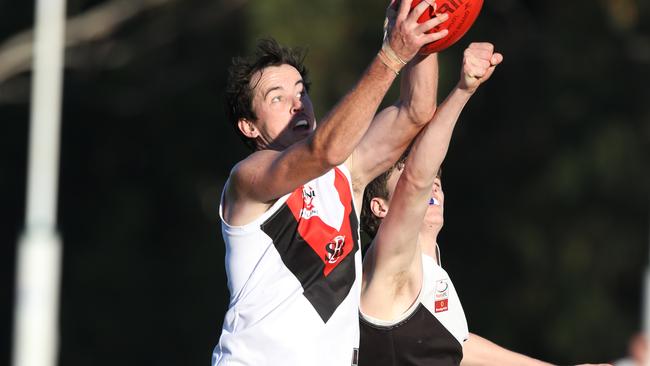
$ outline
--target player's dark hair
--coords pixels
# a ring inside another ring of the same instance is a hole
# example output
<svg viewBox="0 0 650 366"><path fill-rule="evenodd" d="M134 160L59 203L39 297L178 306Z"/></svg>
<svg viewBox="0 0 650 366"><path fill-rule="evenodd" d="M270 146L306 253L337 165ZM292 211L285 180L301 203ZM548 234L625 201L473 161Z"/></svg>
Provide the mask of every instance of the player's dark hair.
<svg viewBox="0 0 650 366"><path fill-rule="evenodd" d="M253 121L257 119L255 112L252 107L254 85L251 85L251 79L257 72L271 66L278 66L286 64L295 67L302 77L305 89L309 90L308 72L304 65L305 51L298 48L294 49L282 46L274 39L269 38L259 40L253 56L249 57L236 57L232 59L232 63L228 70L228 77L225 95L225 112L228 120L247 147L252 150L256 148L253 140L245 136L239 129L237 125L239 119L244 118Z"/></svg>
<svg viewBox="0 0 650 366"><path fill-rule="evenodd" d="M393 172L397 169L402 169L408 155L405 152L400 159L391 167L386 171L378 176L366 186L363 197L363 201L361 213L361 230L367 234L370 238L374 238L381 222L381 219L374 215L370 205L373 198L388 199L388 191L387 182Z"/></svg>

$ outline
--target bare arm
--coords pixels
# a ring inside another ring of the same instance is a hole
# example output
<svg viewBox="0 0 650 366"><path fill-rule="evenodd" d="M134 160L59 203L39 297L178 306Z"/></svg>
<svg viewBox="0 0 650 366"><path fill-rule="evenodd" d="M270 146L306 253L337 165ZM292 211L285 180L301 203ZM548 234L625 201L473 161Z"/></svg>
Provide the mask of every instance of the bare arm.
<svg viewBox="0 0 650 366"><path fill-rule="evenodd" d="M438 76L438 58L436 53L425 57L417 57L408 64L401 80L400 100L394 104L384 109L376 115L366 134L348 161L348 165L353 176L356 190L362 192L366 185L377 176L392 166L420 130L431 120L436 108Z"/></svg>
<svg viewBox="0 0 650 366"><path fill-rule="evenodd" d="M472 44L466 52L461 80L436 112L432 120L422 131L415 141L393 195L388 213L379 228L368 262L364 262L364 285L362 289L362 306L365 313L383 318L392 318L406 310L405 305L411 304L419 291L421 278L421 266L419 266L420 252L417 241L437 172L446 154L455 124L463 108L480 83L488 79L502 58L501 54L493 54L493 47L489 44ZM400 296L406 298L399 302L394 300L398 291L405 289L410 290Z"/></svg>
<svg viewBox="0 0 650 366"><path fill-rule="evenodd" d="M332 168L346 161L365 133L382 99L396 76L396 72L401 65L391 64L381 50L351 92L347 94L319 125L315 132L305 140L296 143L282 151L265 150L256 152L236 166L231 173L227 186L224 206L226 219L230 224L241 225L256 217L267 208L269 204L279 197L290 192L306 182L323 174ZM401 3L394 32L397 41L391 43L392 48L404 61L413 58L421 46L435 39L435 37L424 33L436 25L432 23L418 25L417 19L427 7L426 3L421 4L409 12L411 1L407 0Z"/></svg>
<svg viewBox="0 0 650 366"><path fill-rule="evenodd" d="M469 338L463 345L463 358L461 362L461 366L552 366L552 364L534 359L525 355L511 351L499 346L492 342L475 334L470 334Z"/></svg>
<svg viewBox="0 0 650 366"><path fill-rule="evenodd" d="M426 123L430 121L435 111L437 100L438 74L438 58L436 53L426 56L416 56L406 67L401 80L400 89L400 99L393 105L386 108L376 115L368 131L350 158L347 163L353 176L355 189L358 193L362 194L366 184L390 167L396 161L413 139ZM430 21L436 25L445 21L449 16L445 13ZM435 34L436 38L440 39L447 35L447 30ZM390 6L387 12L388 23L391 23Z"/></svg>
<svg viewBox="0 0 650 366"><path fill-rule="evenodd" d="M470 332L470 337L463 345L463 358L461 362L461 366L552 366L553 364L538 360L519 353L508 350L490 341ZM594 365L603 366L612 366L608 364L584 364L580 366Z"/></svg>

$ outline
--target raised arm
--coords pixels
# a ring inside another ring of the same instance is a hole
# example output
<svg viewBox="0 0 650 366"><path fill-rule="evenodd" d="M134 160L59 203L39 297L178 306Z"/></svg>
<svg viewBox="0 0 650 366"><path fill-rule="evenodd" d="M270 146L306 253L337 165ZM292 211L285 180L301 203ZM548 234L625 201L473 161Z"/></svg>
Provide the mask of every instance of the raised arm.
<svg viewBox="0 0 650 366"><path fill-rule="evenodd" d="M400 99L394 104L384 109L377 114L367 132L347 163L353 176L357 193L362 193L367 184L395 163L420 130L430 121L436 109L438 77L438 58L436 53L424 57L418 56L408 64L401 80Z"/></svg>
<svg viewBox="0 0 650 366"><path fill-rule="evenodd" d="M437 110L432 120L422 131L415 140L393 194L388 212L379 228L372 247L364 261L364 284L362 296L362 310L370 315L392 318L402 313L418 294L421 284L420 251L418 245L418 238L438 170L446 154L455 124L465 104L481 83L488 79L502 59L501 55L493 52L492 44L474 43L465 52L461 80ZM387 304L394 304L392 308L387 308ZM394 301L397 296L403 301Z"/></svg>
<svg viewBox="0 0 650 366"><path fill-rule="evenodd" d="M397 57L407 62L413 58L421 46L438 38L438 34L424 34L439 22L416 23L418 18L429 5L424 2L410 11L411 0L406 0L401 3L397 16L396 23L388 48L384 47L374 59L357 84L333 109L310 136L283 149L267 149L253 153L250 157L235 166L227 183L224 208L226 220L232 224L242 224L257 216L266 209L271 202L307 182L323 174L332 168L346 161L365 133L382 99L402 66ZM291 110L300 110L304 101L301 96L296 95L290 106ZM251 124L243 125L255 132ZM294 98L292 93L288 98Z"/></svg>
<svg viewBox="0 0 650 366"><path fill-rule="evenodd" d="M415 136L432 117L435 111L437 102L438 74L438 60L437 53L429 55L418 55L406 66L401 79L399 100L376 115L370 127L357 148L353 153L347 163L353 175L357 193L361 195L366 184L392 166ZM444 13L431 20L432 24L439 24L447 20L448 14ZM391 5L387 10L387 23L392 25L394 14ZM446 29L436 34L438 39L445 37L447 33ZM393 38L398 36L397 32L390 33L391 26L388 33L389 37Z"/></svg>

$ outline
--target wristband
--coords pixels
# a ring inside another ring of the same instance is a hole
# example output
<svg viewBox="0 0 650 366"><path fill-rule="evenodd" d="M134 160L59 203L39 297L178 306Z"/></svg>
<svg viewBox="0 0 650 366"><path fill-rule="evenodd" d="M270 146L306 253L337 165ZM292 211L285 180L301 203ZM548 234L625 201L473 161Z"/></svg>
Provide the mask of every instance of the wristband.
<svg viewBox="0 0 650 366"><path fill-rule="evenodd" d="M382 63L388 68L395 73L396 76L399 75L400 68L395 66L391 65L391 61L382 49L378 54L378 56Z"/></svg>
<svg viewBox="0 0 650 366"><path fill-rule="evenodd" d="M390 45L388 41L388 39L385 39L382 45L382 49L385 53L388 58L399 63L403 66L406 65L407 62L397 55Z"/></svg>

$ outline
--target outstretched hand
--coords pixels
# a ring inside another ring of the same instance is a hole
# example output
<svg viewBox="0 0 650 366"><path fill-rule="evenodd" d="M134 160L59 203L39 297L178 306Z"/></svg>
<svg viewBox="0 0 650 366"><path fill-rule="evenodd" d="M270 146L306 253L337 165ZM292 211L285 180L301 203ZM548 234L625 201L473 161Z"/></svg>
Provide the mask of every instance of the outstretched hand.
<svg viewBox="0 0 650 366"><path fill-rule="evenodd" d="M491 77L497 65L503 61L503 56L499 53L494 52L494 46L490 43L471 43L464 53L464 57L460 83L459 84L460 89L463 89L473 93L480 85Z"/></svg>
<svg viewBox="0 0 650 366"><path fill-rule="evenodd" d="M385 40L399 57L406 62L410 61L417 53L421 47L427 44L443 38L448 34L448 30L444 29L438 32L430 33L426 33L435 27L446 21L449 17L447 13L438 14L437 16L423 23L417 23L420 16L431 6L428 1L423 1L411 10L412 0L401 0L396 12L392 4L388 7L386 15L385 33ZM435 10L435 2L433 6Z"/></svg>

